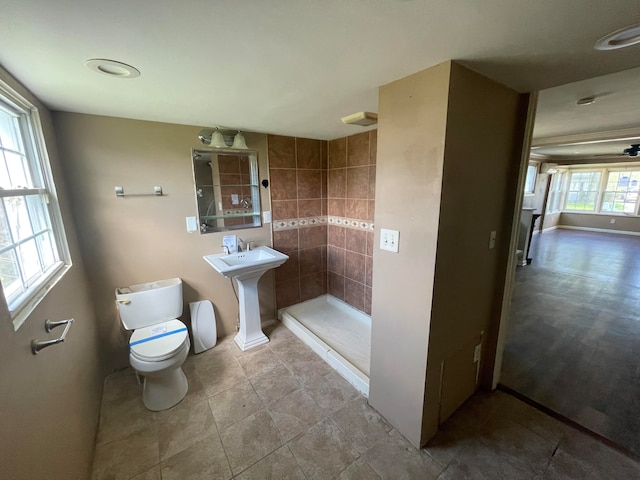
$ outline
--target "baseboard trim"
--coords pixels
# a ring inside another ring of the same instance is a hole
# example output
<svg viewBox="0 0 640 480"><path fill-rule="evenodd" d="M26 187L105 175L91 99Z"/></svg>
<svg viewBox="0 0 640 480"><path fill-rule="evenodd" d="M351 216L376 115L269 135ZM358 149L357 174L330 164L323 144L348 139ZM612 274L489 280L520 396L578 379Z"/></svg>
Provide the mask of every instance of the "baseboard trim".
<svg viewBox="0 0 640 480"><path fill-rule="evenodd" d="M603 233L609 233L614 234L625 235L640 236L640 232L628 231L617 230L611 229L604 229L589 227L585 227L562 225L558 225L557 228L575 230L589 231Z"/></svg>

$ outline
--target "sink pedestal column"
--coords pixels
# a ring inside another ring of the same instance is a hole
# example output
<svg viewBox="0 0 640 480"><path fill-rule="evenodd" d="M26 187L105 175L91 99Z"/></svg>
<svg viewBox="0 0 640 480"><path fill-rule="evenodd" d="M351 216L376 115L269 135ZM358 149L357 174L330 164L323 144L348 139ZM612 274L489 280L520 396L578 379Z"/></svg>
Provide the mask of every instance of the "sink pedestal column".
<svg viewBox="0 0 640 480"><path fill-rule="evenodd" d="M249 349L269 342L268 337L262 332L258 293L258 281L264 272L260 272L247 277L241 275L236 278L238 287L239 303L240 330L234 339L237 345L244 351Z"/></svg>

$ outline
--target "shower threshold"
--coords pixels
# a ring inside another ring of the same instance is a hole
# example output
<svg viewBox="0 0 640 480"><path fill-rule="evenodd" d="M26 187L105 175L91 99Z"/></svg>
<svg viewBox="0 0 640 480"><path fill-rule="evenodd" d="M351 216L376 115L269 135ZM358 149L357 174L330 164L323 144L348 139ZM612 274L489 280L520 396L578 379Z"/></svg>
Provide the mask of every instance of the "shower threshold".
<svg viewBox="0 0 640 480"><path fill-rule="evenodd" d="M369 375L371 340L371 320L369 316L338 299L330 295L323 295L316 298L278 310L278 317L287 328L307 345L360 392L368 398L369 388Z"/></svg>

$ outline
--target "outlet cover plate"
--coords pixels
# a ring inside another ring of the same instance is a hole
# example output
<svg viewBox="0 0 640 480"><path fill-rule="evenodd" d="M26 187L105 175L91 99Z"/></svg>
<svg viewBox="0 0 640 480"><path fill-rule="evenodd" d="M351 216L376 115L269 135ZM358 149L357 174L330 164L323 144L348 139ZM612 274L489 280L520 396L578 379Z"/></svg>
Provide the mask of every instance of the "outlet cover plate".
<svg viewBox="0 0 640 480"><path fill-rule="evenodd" d="M389 251L397 253L399 245L399 231L381 228L380 233L380 249Z"/></svg>

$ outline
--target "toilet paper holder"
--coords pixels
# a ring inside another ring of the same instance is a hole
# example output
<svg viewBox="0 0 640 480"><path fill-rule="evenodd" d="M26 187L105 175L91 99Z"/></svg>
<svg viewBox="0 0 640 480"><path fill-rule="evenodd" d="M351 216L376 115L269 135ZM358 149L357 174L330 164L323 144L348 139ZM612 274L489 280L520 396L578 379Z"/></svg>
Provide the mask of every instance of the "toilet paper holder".
<svg viewBox="0 0 640 480"><path fill-rule="evenodd" d="M64 331L61 336L55 339L50 340L46 341L39 341L35 340L35 339L31 341L31 350L33 355L36 355L41 350L52 345L58 344L64 342L67 334L74 320L73 318L59 321L51 321L48 319L45 320L45 331L49 333L55 328L59 326L65 325Z"/></svg>

